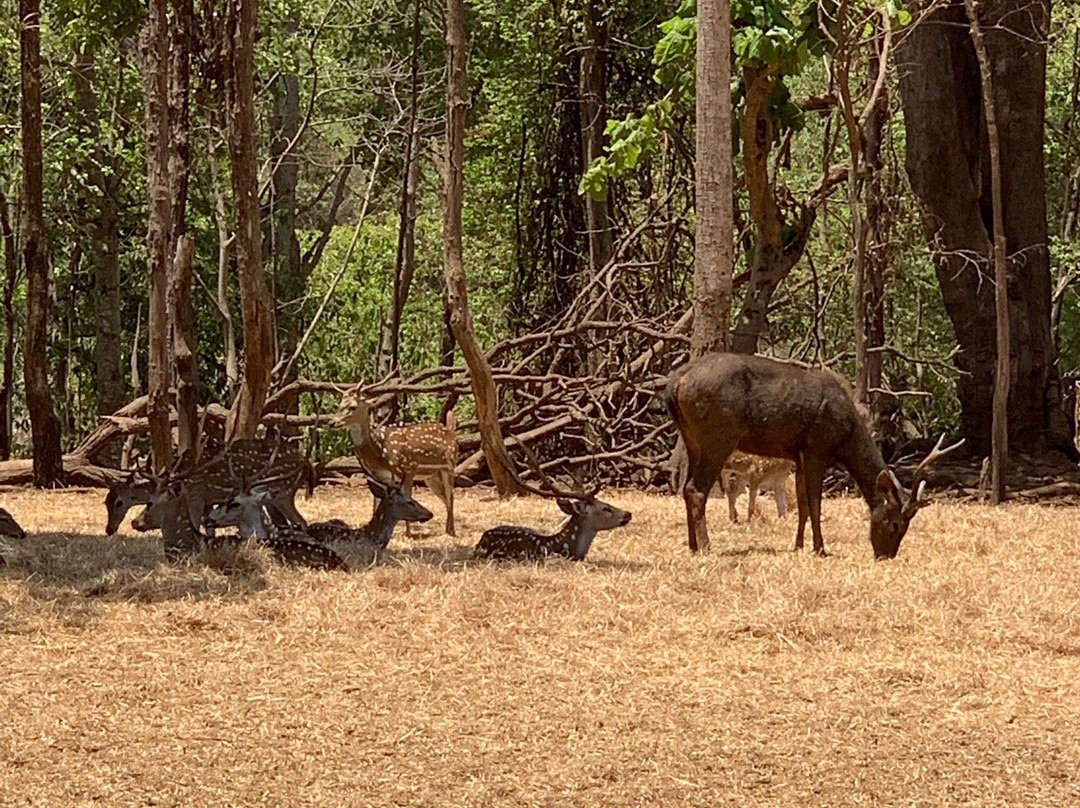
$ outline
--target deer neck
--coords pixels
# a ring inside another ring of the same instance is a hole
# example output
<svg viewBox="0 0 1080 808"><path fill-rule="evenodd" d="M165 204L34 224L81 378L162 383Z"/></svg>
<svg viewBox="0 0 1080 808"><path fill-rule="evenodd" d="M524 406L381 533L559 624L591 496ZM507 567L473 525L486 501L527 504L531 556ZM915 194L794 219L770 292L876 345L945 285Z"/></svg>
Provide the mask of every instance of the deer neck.
<svg viewBox="0 0 1080 808"><path fill-rule="evenodd" d="M581 520L571 517L561 530L550 536L550 543L556 547L560 547L564 544L568 545L572 554L571 557L577 560L582 560L586 556L597 533L596 529L585 525Z"/></svg>
<svg viewBox="0 0 1080 808"><path fill-rule="evenodd" d="M384 547L388 545L398 520L391 517L389 509L385 506L388 500L384 499L369 522L357 530L364 540Z"/></svg>
<svg viewBox="0 0 1080 808"><path fill-rule="evenodd" d="M855 480L861 494L871 510L879 504L883 496L877 485L877 476L888 468L867 426L860 420L853 433L848 457L841 459Z"/></svg>
<svg viewBox="0 0 1080 808"><path fill-rule="evenodd" d="M362 446L373 442L374 438L371 426L370 409L366 406L361 406L356 409L353 422L349 424L348 430L351 438L355 446Z"/></svg>

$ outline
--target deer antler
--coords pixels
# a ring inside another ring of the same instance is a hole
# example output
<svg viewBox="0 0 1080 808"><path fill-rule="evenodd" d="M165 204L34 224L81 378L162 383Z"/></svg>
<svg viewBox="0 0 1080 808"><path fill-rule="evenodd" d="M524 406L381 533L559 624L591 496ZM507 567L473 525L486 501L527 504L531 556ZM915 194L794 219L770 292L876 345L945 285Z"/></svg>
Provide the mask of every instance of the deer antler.
<svg viewBox="0 0 1080 808"><path fill-rule="evenodd" d="M957 449L964 443L964 438L948 447L942 448L946 435L942 434L932 451L922 460L916 469L913 479L910 498L905 509L909 513L913 513L920 508L928 504L929 500L923 497L926 484L926 473L930 467L944 456Z"/></svg>
<svg viewBox="0 0 1080 808"><path fill-rule="evenodd" d="M589 501L593 500L601 488L598 484L592 492L586 492L577 477L570 471L571 476L575 481L577 490L571 491L560 489L542 468L538 460L533 452L524 441L519 440L518 444L525 454L528 464L537 475L540 480L549 490L544 490L524 482L513 468L508 466L515 481L522 489L539 496L547 498L562 498Z"/></svg>

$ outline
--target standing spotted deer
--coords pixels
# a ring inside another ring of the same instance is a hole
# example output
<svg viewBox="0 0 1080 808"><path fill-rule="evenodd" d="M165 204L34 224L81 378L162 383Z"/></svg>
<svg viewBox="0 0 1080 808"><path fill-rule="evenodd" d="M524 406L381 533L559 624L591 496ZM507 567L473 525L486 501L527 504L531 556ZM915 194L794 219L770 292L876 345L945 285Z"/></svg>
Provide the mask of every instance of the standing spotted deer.
<svg viewBox="0 0 1080 808"><path fill-rule="evenodd" d="M752 520L756 512L756 500L758 492L762 489L771 490L774 495L778 515L782 518L788 512L787 497L787 480L795 470L795 464L790 460L757 456L735 451L725 464L722 475L729 506L729 517L732 522L738 523L737 500L743 490L749 489L748 521Z"/></svg>
<svg viewBox="0 0 1080 808"><path fill-rule="evenodd" d="M824 473L831 465L841 465L850 472L871 512L870 539L876 559L894 558L913 516L924 504L925 475L930 465L961 443L942 449L943 437L916 470L911 492L905 491L885 463L864 418L845 383L836 374L756 356L714 353L693 360L671 374L666 391L667 405L685 443L689 460L689 473L683 489L687 512L690 551L705 551L710 547L705 514L708 495L733 450L794 461L799 513L795 549L803 548L806 519L810 518L815 553L826 554L819 521Z"/></svg>
<svg viewBox="0 0 1080 808"><path fill-rule="evenodd" d="M356 454L367 473L385 483L399 481L405 494L411 496L414 480L424 481L446 507L446 533L454 536L454 478L458 455L458 444L453 413L449 413L447 425L431 422L377 426L371 425L370 406L358 386L343 395L340 408L333 420L335 426L348 428Z"/></svg>

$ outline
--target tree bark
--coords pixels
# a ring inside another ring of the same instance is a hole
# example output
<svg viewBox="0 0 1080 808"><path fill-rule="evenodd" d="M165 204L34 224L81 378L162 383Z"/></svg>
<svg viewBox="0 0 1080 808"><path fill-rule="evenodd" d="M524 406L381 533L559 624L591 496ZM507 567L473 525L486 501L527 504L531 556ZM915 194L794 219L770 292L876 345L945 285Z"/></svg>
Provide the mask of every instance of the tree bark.
<svg viewBox="0 0 1080 808"><path fill-rule="evenodd" d="M502 498L520 492L503 439L498 418L498 396L489 362L476 337L469 307L463 263L462 236L462 213L464 186L465 118L467 107L465 12L463 0L447 0L448 85L447 90L447 154L444 235L444 268L451 327L468 366L484 452L494 484Z"/></svg>
<svg viewBox="0 0 1080 808"><path fill-rule="evenodd" d="M147 256L149 276L149 311L148 315L149 359L148 368L150 439L154 469L159 472L168 467L172 460L172 440L169 422L169 395L170 379L168 301L167 294L171 215L171 190L169 180L169 118L168 91L169 81L168 0L152 0L139 38L140 72L146 119L147 182L149 201L147 236Z"/></svg>
<svg viewBox="0 0 1080 808"><path fill-rule="evenodd" d="M607 68L606 49L608 45L608 28L605 18L608 3L601 0L587 0L584 11L585 37L581 47L579 82L581 130L583 169L587 169L595 159L603 156L607 118ZM609 196L601 200L585 193L584 198L586 220L590 278L598 276L611 259L614 247L613 221L611 214L612 203ZM601 357L590 355L589 367L594 370ZM596 312L599 319L607 319L607 311L603 309Z"/></svg>
<svg viewBox="0 0 1080 808"><path fill-rule="evenodd" d="M956 0L926 17L907 34L901 53L900 87L904 105L907 148L906 165L911 184L920 201L924 229L932 245L937 276L960 349L956 358L962 432L977 453L990 452L996 352L994 287L987 271L994 238L986 127L978 63L963 4ZM1070 445L1072 435L1060 406L1060 382L1050 324L1051 301L1043 145L1045 121L1046 39L1049 22L1049 0L1033 0L1019 14L1011 2L995 0L978 4L987 54L995 77L992 102L998 110L1009 110L999 121L1003 223L1008 259L1008 289L1011 359L1014 376L1008 411L1009 445L1030 454Z"/></svg>
<svg viewBox="0 0 1080 808"><path fill-rule="evenodd" d="M983 108L987 130L987 148L989 153L991 189L995 295L996 363L992 413L991 454L991 502L996 505L1005 500L1005 468L1008 457L1008 439L1007 412L1010 383L1010 345L1007 265L1005 230L1002 203L1001 153L991 66L981 29L977 4L972 0L964 0L970 28L970 34L976 53L981 81Z"/></svg>
<svg viewBox="0 0 1080 808"><path fill-rule="evenodd" d="M170 260L168 267L168 302L172 353L174 365L178 421L176 453L183 459L182 469L197 463L199 452L198 377L192 295L195 247L187 231L186 215L191 164L190 149L191 56L195 27L193 0L171 0L173 15L170 31L169 124L169 177L172 196Z"/></svg>
<svg viewBox="0 0 1080 808"><path fill-rule="evenodd" d="M697 218L697 230L695 238L694 299L694 318L691 346L692 355L727 350L730 344L730 319L734 254L732 136L730 85L731 44L730 39L730 0L699 0L696 61L697 92L696 116L695 202Z"/></svg>
<svg viewBox="0 0 1080 808"><path fill-rule="evenodd" d="M227 62L226 89L226 117L231 160L233 193L236 216L235 244L239 274L244 340L244 363L239 392L233 404L226 430L226 441L254 437L260 422L273 364L272 303L261 261L260 212L258 195L256 139L258 135L254 107L254 44L257 20L257 0L233 0L226 5L225 29Z"/></svg>
<svg viewBox="0 0 1080 808"><path fill-rule="evenodd" d="M12 438L12 402L14 387L14 358L16 321L14 309L14 295L19 275L19 266L16 234L12 225L10 207L6 196L0 188L0 235L3 239L4 261L4 283L2 297L4 329L2 380L0 384L0 460L10 459Z"/></svg>
<svg viewBox="0 0 1080 808"><path fill-rule="evenodd" d="M33 451L33 482L36 487L53 487L63 483L60 423L55 413L49 384L47 351L49 314L48 265L44 241L42 129L40 53L40 10L38 0L20 0L20 20L22 158L25 213L22 230L24 259L27 276L27 309L24 363L26 398L31 422Z"/></svg>

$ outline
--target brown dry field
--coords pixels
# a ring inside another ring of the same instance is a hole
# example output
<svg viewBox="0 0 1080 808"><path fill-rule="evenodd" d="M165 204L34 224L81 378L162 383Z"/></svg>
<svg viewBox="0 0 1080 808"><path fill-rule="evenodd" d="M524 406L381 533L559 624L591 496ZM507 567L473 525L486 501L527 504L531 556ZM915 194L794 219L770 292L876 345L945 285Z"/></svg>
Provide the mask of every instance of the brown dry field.
<svg viewBox="0 0 1080 808"><path fill-rule="evenodd" d="M105 538L102 493L13 491L0 497L32 535L9 543L8 566L0 569L0 805L353 806L839 806L1080 805L1080 510L1062 507L934 504L918 516L896 562L872 562L865 506L858 500L829 500L824 507L828 560L790 552L794 520L730 526L722 498L711 502L714 552L695 558L685 549L683 507L675 498L624 492L609 499L635 512L629 527L599 536L587 563L489 564L471 561L468 550L484 527L506 520L554 526L560 513L546 501L485 502L478 491L459 491L459 539L436 535L409 541L400 532L378 564L346 574L283 569L252 550L231 567L162 564L157 538L131 533ZM369 513L370 497L358 489L322 489L300 508L316 519L339 515L356 522ZM439 521L442 507L421 491Z"/></svg>

